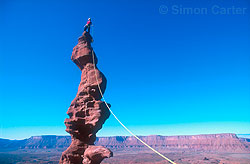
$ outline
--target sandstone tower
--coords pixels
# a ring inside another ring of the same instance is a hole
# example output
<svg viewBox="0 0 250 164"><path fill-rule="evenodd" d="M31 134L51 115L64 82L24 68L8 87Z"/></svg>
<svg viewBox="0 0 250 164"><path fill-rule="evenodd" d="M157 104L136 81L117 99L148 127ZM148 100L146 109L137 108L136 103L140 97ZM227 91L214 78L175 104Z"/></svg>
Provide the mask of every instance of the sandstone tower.
<svg viewBox="0 0 250 164"><path fill-rule="evenodd" d="M105 77L98 69L95 64L97 64L97 59L92 47L91 46L92 38L90 34L85 31L82 36L78 40L78 44L74 48L72 54L71 59L80 69L82 73L81 76L81 81L79 85L77 94L75 98L72 102L67 112L70 117L65 119L66 131L71 134L72 142L68 149L63 152L60 160L60 164L99 164L105 158L112 157L112 152L108 149L104 147L100 146L95 146L94 143L96 139L96 133L101 129L103 124L108 118L110 114L108 109L103 101L101 101L102 96L98 88L98 84L100 87L103 94L105 92L106 86L107 81ZM94 63L92 53L94 56Z"/></svg>

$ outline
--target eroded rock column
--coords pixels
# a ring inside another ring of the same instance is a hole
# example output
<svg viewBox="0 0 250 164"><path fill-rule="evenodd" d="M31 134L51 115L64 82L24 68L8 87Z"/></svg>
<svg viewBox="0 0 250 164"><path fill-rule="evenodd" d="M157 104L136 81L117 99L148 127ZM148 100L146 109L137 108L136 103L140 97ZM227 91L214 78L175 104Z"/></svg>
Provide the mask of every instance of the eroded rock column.
<svg viewBox="0 0 250 164"><path fill-rule="evenodd" d="M75 98L72 102L67 112L70 117L65 119L66 131L70 134L72 138L72 142L68 149L63 152L60 161L61 164L99 164L105 158L112 157L112 152L108 149L104 147L100 146L95 146L94 143L96 139L96 133L101 129L103 124L109 118L110 113L104 102L100 100L102 97L99 91L98 86L99 84L103 94L105 92L106 86L107 81L105 77L98 69L93 63L93 59L92 54L93 48L91 47L92 37L88 32L84 32L82 36L78 40L78 44L74 48L72 53L71 60L79 67L82 72L81 77L81 81L79 85L77 94ZM94 54L95 65L97 63L97 59L95 53ZM95 70L97 75L97 79L96 80Z"/></svg>

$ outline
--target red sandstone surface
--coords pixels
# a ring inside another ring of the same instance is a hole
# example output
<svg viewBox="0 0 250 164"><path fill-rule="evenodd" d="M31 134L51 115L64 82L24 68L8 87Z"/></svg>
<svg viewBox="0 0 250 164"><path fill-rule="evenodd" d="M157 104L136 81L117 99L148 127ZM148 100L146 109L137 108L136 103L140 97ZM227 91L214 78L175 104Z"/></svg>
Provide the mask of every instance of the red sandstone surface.
<svg viewBox="0 0 250 164"><path fill-rule="evenodd" d="M95 64L97 64L97 59L95 54L91 45L92 38L90 34L85 31L82 36L78 40L78 44L74 48L72 54L71 59L80 69L82 73L81 76L81 81L79 85L77 94L75 98L72 102L67 112L70 117L65 119L66 130L71 136L72 140L71 144L66 151L63 152L60 161L61 164L99 164L105 158L112 157L112 152L108 149L104 147L100 146L93 146L96 139L96 134L102 127L102 126L110 114L109 110L105 105L103 101L100 100L102 97L98 89L99 84L103 94L106 88L106 83L107 81L105 77L97 68L93 63L93 59L92 54L94 55Z"/></svg>

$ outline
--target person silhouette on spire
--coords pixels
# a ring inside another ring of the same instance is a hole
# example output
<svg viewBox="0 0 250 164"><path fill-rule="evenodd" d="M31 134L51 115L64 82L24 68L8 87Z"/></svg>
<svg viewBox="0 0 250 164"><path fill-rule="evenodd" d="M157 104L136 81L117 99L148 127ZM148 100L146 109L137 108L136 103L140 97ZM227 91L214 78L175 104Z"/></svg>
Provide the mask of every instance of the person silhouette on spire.
<svg viewBox="0 0 250 164"><path fill-rule="evenodd" d="M88 18L88 20L85 26L84 27L84 31L88 31L86 32L90 33L90 26L92 25L91 18Z"/></svg>

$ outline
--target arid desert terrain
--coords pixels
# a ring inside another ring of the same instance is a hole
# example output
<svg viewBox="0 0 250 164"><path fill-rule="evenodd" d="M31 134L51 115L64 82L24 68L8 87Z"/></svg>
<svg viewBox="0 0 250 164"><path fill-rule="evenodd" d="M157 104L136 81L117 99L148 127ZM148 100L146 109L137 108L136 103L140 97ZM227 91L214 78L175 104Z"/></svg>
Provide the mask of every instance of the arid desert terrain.
<svg viewBox="0 0 250 164"><path fill-rule="evenodd" d="M234 134L211 134L207 135L174 136L161 136L157 135L147 136L140 136L141 139L150 144L154 148L175 162L181 164L250 164L250 139L246 138L241 138ZM12 140L0 139L0 164L29 164L33 163L42 164L55 164L59 161L62 151L64 151L71 142L70 136L35 136L25 140ZM107 147L113 151L114 155L112 158L106 159L101 163L106 164L163 164L167 163L164 159L147 148L145 147L134 138L129 136L116 136L114 137L103 137L97 138L96 145L102 145Z"/></svg>

